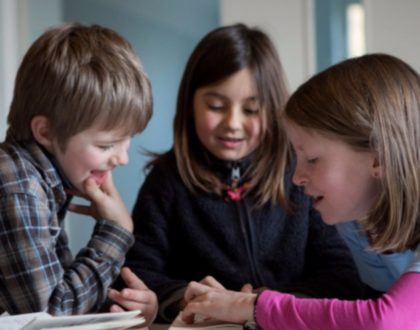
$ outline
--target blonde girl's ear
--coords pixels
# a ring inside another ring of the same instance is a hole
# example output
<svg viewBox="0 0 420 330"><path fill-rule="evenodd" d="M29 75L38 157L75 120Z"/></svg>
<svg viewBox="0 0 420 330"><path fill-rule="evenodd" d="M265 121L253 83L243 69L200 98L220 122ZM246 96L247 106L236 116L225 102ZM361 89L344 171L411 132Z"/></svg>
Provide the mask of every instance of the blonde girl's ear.
<svg viewBox="0 0 420 330"><path fill-rule="evenodd" d="M43 146L48 150L49 150L52 144L52 140L51 136L49 120L45 116L40 115L34 116L31 121L31 128L32 134L34 138L37 142Z"/></svg>
<svg viewBox="0 0 420 330"><path fill-rule="evenodd" d="M372 163L371 172L373 177L378 179L382 178L383 174L383 170L382 167L379 162L377 155L372 155Z"/></svg>

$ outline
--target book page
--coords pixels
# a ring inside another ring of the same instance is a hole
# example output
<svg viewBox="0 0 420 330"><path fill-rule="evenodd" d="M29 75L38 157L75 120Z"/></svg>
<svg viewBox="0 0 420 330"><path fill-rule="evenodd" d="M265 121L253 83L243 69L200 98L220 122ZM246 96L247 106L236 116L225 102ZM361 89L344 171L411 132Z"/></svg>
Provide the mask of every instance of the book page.
<svg viewBox="0 0 420 330"><path fill-rule="evenodd" d="M134 318L132 319L128 319L96 323L77 325L66 326L62 327L56 327L50 328L52 327L42 328L38 330L120 330L130 328L134 326L140 325L144 323L144 318ZM134 329L146 329L143 327L137 327Z"/></svg>
<svg viewBox="0 0 420 330"><path fill-rule="evenodd" d="M182 311L173 322L167 330L184 330L193 329L197 330L206 329L214 329L225 330L223 329L229 330L240 329L242 330L243 326L241 324L231 323L215 320L206 320L201 317L196 316L194 323L190 324L183 322L181 317L182 315Z"/></svg>
<svg viewBox="0 0 420 330"><path fill-rule="evenodd" d="M49 314L44 312L38 312L36 313L31 313L16 315L2 315L0 318L0 324L1 324L0 328L3 330L20 330L26 326L29 323L35 319L40 317L45 318L49 318L53 317Z"/></svg>
<svg viewBox="0 0 420 330"><path fill-rule="evenodd" d="M111 313L85 314L83 315L59 316L50 317L49 319L41 318L35 319L22 329L25 330L36 330L52 328L65 327L80 325L85 325L95 323L101 323L113 321L119 321L133 318L139 315L141 311L127 311L129 312ZM141 322L145 322L143 318L139 318ZM111 329L116 329L115 326Z"/></svg>

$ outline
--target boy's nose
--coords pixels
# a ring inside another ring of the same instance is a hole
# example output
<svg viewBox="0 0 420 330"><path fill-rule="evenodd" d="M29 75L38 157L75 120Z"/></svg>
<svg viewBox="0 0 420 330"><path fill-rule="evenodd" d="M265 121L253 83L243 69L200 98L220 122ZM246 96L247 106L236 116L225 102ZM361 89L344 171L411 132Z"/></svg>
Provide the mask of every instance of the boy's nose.
<svg viewBox="0 0 420 330"><path fill-rule="evenodd" d="M114 166L125 165L127 164L129 159L128 152L127 150L124 150L115 155L111 158L111 164Z"/></svg>

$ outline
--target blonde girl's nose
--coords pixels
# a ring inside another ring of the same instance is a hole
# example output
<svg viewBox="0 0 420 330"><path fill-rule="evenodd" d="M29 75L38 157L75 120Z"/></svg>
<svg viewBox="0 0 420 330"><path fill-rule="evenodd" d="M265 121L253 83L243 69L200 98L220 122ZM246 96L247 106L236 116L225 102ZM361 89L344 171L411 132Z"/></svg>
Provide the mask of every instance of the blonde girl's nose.
<svg viewBox="0 0 420 330"><path fill-rule="evenodd" d="M300 166L296 166L292 179L292 181L295 185L302 186L306 184L307 180L307 178L304 171Z"/></svg>

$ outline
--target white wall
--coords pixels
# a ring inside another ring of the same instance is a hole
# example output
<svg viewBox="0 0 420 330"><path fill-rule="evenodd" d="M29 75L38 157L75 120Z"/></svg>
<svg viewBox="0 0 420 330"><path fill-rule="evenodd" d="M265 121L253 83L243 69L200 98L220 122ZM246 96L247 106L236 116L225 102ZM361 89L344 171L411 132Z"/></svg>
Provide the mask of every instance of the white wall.
<svg viewBox="0 0 420 330"><path fill-rule="evenodd" d="M367 52L385 52L401 58L414 67L420 73L420 0L364 0L366 12Z"/></svg>
<svg viewBox="0 0 420 330"><path fill-rule="evenodd" d="M16 73L22 57L32 42L46 29L52 25L58 24L62 21L61 14L61 0L0 0L0 100L0 141L3 141L6 129L6 119L12 97Z"/></svg>
<svg viewBox="0 0 420 330"><path fill-rule="evenodd" d="M261 27L271 36L277 47L287 75L292 91L314 72L314 52L313 0L265 0L261 1L249 0L220 0L221 6L221 24L228 24L242 22ZM420 0L364 0L366 15L366 32L367 52L386 52L401 58L407 62L420 72Z"/></svg>
<svg viewBox="0 0 420 330"><path fill-rule="evenodd" d="M269 34L277 48L292 91L310 76L314 71L314 34L312 8L312 0L265 0L261 1L249 0L220 0L221 16L221 25L242 22L252 26L257 26Z"/></svg>
<svg viewBox="0 0 420 330"><path fill-rule="evenodd" d="M3 140L6 128L6 119L12 96L14 79L18 63L18 34L17 19L18 8L16 0L0 0L0 80L0 140Z"/></svg>

